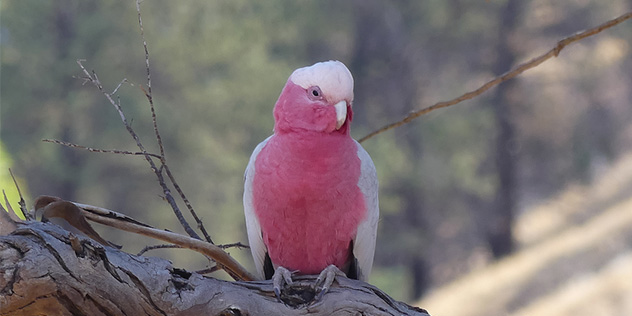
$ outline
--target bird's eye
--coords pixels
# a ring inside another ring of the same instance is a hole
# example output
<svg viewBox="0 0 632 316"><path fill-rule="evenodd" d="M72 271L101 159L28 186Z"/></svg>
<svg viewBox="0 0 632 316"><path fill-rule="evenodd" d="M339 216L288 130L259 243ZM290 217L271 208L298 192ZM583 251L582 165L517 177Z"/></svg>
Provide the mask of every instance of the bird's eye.
<svg viewBox="0 0 632 316"><path fill-rule="evenodd" d="M307 92L308 92L308 97L313 100L318 100L322 99L322 93L321 89L317 86L313 86L309 88Z"/></svg>

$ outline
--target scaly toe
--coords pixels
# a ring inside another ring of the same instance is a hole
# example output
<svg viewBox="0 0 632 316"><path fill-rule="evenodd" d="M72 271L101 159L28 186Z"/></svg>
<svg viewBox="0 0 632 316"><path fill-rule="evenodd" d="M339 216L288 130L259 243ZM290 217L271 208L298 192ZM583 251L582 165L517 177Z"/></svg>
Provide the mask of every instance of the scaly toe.
<svg viewBox="0 0 632 316"><path fill-rule="evenodd" d="M276 296L279 301L281 301L280 293L281 295L281 289L286 285L293 285L292 274L288 269L280 266L275 269L275 272L272 277L273 285L273 289Z"/></svg>
<svg viewBox="0 0 632 316"><path fill-rule="evenodd" d="M320 273L316 280L314 284L315 292L320 285L321 289L318 293L314 301L317 302L327 293L334 281L336 276L345 276L347 275L334 265L329 265Z"/></svg>

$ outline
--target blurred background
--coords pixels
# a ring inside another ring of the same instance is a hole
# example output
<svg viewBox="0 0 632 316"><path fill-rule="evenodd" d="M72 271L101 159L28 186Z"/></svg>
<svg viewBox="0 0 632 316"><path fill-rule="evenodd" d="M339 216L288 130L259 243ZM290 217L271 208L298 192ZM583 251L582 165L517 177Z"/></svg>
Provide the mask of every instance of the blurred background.
<svg viewBox="0 0 632 316"><path fill-rule="evenodd" d="M381 217L372 283L398 299L427 308L432 315L578 315L631 315L632 309L632 83L632 20L565 48L560 56L470 101L428 114L409 124L363 142L377 166L380 184ZM254 147L273 132L272 107L292 70L331 58L343 61L355 76L353 137L358 138L417 109L460 95L512 67L549 50L562 38L632 10L630 1L456 0L398 1L188 1L144 0L141 7L151 61L154 99L169 166L216 243L246 242L241 196L244 169ZM41 141L50 138L101 149L137 150L114 109L94 87L72 76L82 76L76 60L82 58L87 69L96 71L107 92L113 90L124 77L130 82L117 90L123 110L146 147L158 153L148 104L139 86L146 81L144 54L134 1L4 0L0 3L0 186L17 202L7 170L11 166L31 207L34 197L45 194L120 211L154 226L182 232L144 158L83 151ZM208 260L187 250L157 250L146 254L171 259L175 265L195 270L209 266ZM159 242L95 225L102 235L132 253ZM230 254L251 268L249 250L230 249Z"/></svg>

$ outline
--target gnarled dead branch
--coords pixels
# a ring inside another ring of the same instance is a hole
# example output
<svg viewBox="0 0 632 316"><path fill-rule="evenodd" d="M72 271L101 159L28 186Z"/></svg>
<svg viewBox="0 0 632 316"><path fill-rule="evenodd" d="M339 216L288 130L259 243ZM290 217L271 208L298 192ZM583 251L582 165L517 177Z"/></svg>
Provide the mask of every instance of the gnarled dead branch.
<svg viewBox="0 0 632 316"><path fill-rule="evenodd" d="M309 304L314 293L310 286L314 276L298 278L296 284L284 292L285 304L276 300L270 281L244 282L230 282L204 276L173 267L170 262L164 259L131 255L72 234L53 224L37 222L17 223L18 227L10 236L0 236L0 315L6 316L25 315L243 315L428 315L426 311L395 301L375 287L360 281L339 278L329 292L316 304Z"/></svg>

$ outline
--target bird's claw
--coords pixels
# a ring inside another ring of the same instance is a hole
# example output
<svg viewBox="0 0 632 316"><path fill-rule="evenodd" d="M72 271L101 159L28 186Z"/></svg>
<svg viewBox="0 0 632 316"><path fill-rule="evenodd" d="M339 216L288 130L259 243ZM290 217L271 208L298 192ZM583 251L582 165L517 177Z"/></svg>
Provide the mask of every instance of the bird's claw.
<svg viewBox="0 0 632 316"><path fill-rule="evenodd" d="M286 285L293 285L292 274L294 273L285 268L281 266L276 268L274 273L272 277L273 285L273 289L276 296L279 301L282 301L280 296L281 292L281 288L282 288Z"/></svg>
<svg viewBox="0 0 632 316"><path fill-rule="evenodd" d="M314 284L314 289L316 293L319 286L321 289L318 293L314 301L317 302L327 293L334 281L336 276L345 276L347 275L334 265L329 265L320 273L316 280Z"/></svg>
<svg viewBox="0 0 632 316"><path fill-rule="evenodd" d="M319 293L313 299L312 303L316 303L320 301L324 295L328 292L331 286L335 280L336 276L345 276L347 275L334 265L328 265L317 277L313 285L313 289L315 293ZM273 288L275 295L280 302L283 302L281 295L281 291L286 285L291 287L294 283L292 279L293 274L298 271L291 271L281 266L276 268L272 278Z"/></svg>

